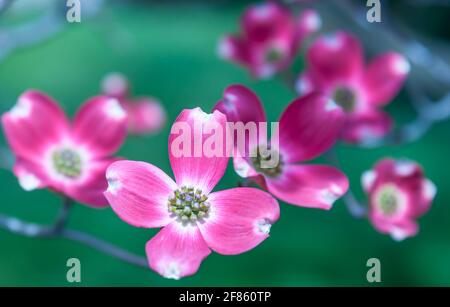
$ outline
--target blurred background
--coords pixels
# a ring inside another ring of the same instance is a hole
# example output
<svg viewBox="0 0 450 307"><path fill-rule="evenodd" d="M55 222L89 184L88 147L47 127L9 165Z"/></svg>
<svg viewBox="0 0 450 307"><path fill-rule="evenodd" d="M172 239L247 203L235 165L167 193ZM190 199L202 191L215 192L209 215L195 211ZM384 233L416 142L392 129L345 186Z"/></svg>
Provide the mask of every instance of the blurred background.
<svg viewBox="0 0 450 307"><path fill-rule="evenodd" d="M244 69L219 59L216 53L217 40L224 34L238 31L239 14L251 1L82 1L81 23L67 23L65 1L0 0L0 85L0 113L7 111L23 91L32 88L46 92L62 104L71 116L84 100L99 93L101 79L110 72L120 71L130 79L133 95L148 95L158 98L167 110L169 122L161 132L143 137L129 137L119 153L122 157L153 163L171 175L167 152L167 139L171 124L182 109L200 106L204 110L210 110L220 98L225 87L234 83L241 83L253 89L262 99L270 121L276 121L283 109L295 96L279 77L265 82L252 79ZM420 232L418 236L398 243L374 230L366 219L353 219L342 201L338 201L330 212L289 206L281 202L281 219L273 226L270 238L250 252L236 256L222 256L214 253L205 260L196 275L177 281L164 279L155 272L128 264L80 244L62 239L31 239L0 230L0 286L71 286L66 280L66 260L73 257L81 260L82 286L337 286L366 285L367 259L375 257L381 260L382 285L413 285L450 286L450 184L448 179L450 150L449 142L450 120L435 125L419 140L409 144L373 149L362 149L354 146L339 144L337 150L342 170L350 177L352 189L358 198L365 200L360 185L360 174L384 156L411 158L422 164L428 177L437 185L438 193L430 212L420 219ZM408 34L418 38L447 61L450 57L449 34L450 4L446 1L395 1L390 7L391 17L402 23ZM110 209L95 210L77 204L70 217L69 227L87 232L143 256L145 244L157 230L137 229L121 221ZM15 177L8 171L0 169L0 212L38 223L51 224L60 206L60 198L47 190L26 192L21 189ZM323 31L345 29L365 39L368 57L391 48L377 39L378 31L371 36L364 33L342 8L328 1L306 1L306 6L318 4L323 20ZM400 125L415 117L407 91L403 91L387 109ZM436 82L418 67L413 66L414 77L430 84L432 94L438 96L450 88ZM239 179L230 166L217 189L235 187ZM303 68L301 53L293 68L298 74ZM365 1L355 1L356 5L366 14ZM394 38L392 48L399 48ZM0 145L6 144L2 133ZM389 25L383 22L378 27Z"/></svg>

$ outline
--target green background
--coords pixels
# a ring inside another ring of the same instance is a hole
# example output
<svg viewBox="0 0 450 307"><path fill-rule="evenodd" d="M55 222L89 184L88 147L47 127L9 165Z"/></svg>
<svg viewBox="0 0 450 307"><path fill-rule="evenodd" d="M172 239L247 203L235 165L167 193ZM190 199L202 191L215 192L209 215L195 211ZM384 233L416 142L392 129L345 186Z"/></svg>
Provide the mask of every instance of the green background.
<svg viewBox="0 0 450 307"><path fill-rule="evenodd" d="M435 125L419 142L395 147L367 150L339 144L337 150L342 168L349 177L355 194L364 200L360 185L360 174L384 156L405 157L419 161L438 188L438 194L430 212L420 219L420 235L397 244L388 236L377 233L365 219L358 220L351 217L342 202L338 201L330 212L290 206L281 202L281 219L273 226L270 238L252 251L236 256L224 256L213 253L204 262L196 275L177 281L164 279L151 270L133 266L74 242L57 239L30 239L0 230L0 286L71 286L66 280L66 260L73 257L80 258L82 269L82 286L126 285L161 286L321 286L370 285L366 280L366 261L373 257L381 259L383 285L450 285L450 192L448 180L450 149L449 142L450 122ZM155 96L161 100L168 112L169 124L157 135L142 137L129 137L118 154L129 159L146 161L154 164L171 174L167 151L167 141L170 124L183 108L201 107L209 111L229 84L240 83L250 87L261 97L270 121L276 121L280 112L295 97L281 80L259 81L251 79L245 70L217 58L215 50L218 38L224 33L237 30L237 19L245 4L237 3L231 5L179 4L174 5L110 4L96 17L78 24L67 24L62 32L38 45L16 51L0 63L0 112L9 109L22 92L30 88L42 90L57 99L72 116L83 101L98 93L100 79L109 72L120 71L129 77L134 94ZM157 230L139 229L122 222L110 209L95 210L77 204L73 209L69 224L70 228L86 231L143 256L145 244ZM5 170L0 170L0 212L40 223L51 223L60 206L60 198L46 190L26 192L20 188L15 177ZM402 92L388 109L400 121L406 121L412 116L407 95ZM234 187L239 179L230 166L217 189ZM0 16L0 27L16 22L14 15ZM298 60L297 71L302 66Z"/></svg>

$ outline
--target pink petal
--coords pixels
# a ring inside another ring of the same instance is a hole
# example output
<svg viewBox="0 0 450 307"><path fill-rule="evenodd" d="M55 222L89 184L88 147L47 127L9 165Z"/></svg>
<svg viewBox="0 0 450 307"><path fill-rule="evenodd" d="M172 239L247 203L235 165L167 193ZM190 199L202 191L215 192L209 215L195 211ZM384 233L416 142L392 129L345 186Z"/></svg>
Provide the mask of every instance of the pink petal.
<svg viewBox="0 0 450 307"><path fill-rule="evenodd" d="M299 75L295 85L296 91L300 96L303 96L309 94L315 90L315 84L316 84L313 77L311 73L307 71L306 71Z"/></svg>
<svg viewBox="0 0 450 307"><path fill-rule="evenodd" d="M344 114L341 108L326 96L316 92L302 97L295 100L287 107L280 118L279 135L279 141L283 162L296 162L311 159L318 156L330 148L337 140L344 122Z"/></svg>
<svg viewBox="0 0 450 307"><path fill-rule="evenodd" d="M48 184L48 179L45 172L42 168L40 164L19 158L17 158L14 166L13 171L15 175L18 179L20 186L26 191L31 191L37 189L45 188Z"/></svg>
<svg viewBox="0 0 450 307"><path fill-rule="evenodd" d="M209 247L218 253L230 255L242 253L252 249L268 237L271 225L277 221L279 217L279 206L277 202L270 194L254 188L235 188L210 194L209 201L211 205L209 215L205 219L204 223L197 223L202 235Z"/></svg>
<svg viewBox="0 0 450 307"><path fill-rule="evenodd" d="M75 117L73 131L73 136L76 141L85 145L99 157L103 157L111 154L117 151L124 141L127 134L127 118L125 110L121 106L117 99L104 96L99 96L93 98L88 101L80 108Z"/></svg>
<svg viewBox="0 0 450 307"><path fill-rule="evenodd" d="M242 85L231 85L225 89L223 97L215 106L213 110L217 110L226 115L228 122L241 122L245 123L252 122L257 123L266 121L266 118L264 110L260 101L256 94L248 88Z"/></svg>
<svg viewBox="0 0 450 307"><path fill-rule="evenodd" d="M371 187L367 192L370 196L373 196L379 186L386 184L393 184L401 190L406 195L406 203L407 209L405 213L406 216L413 219L421 216L429 210L436 193L436 188L432 182L424 176L423 170L419 164L413 161L402 159L397 160L386 158L377 163L374 169L375 179Z"/></svg>
<svg viewBox="0 0 450 307"><path fill-rule="evenodd" d="M43 154L48 146L61 140L67 134L68 128L68 121L62 109L49 97L37 91L27 91L19 97L17 104L8 112L2 116L2 122L6 138L9 144L16 155L29 160L39 162Z"/></svg>
<svg viewBox="0 0 450 307"><path fill-rule="evenodd" d="M312 44L307 53L308 68L314 75L321 84L323 88L339 82L347 82L359 77L361 73L363 65L363 54L360 43L356 38L345 32L340 31L331 35L320 37Z"/></svg>
<svg viewBox="0 0 450 307"><path fill-rule="evenodd" d="M130 133L137 134L141 134L154 133L161 129L164 125L166 121L166 114L164 109L159 102L154 99L150 98L143 98L136 100L126 100L122 102L122 105L126 111L128 118L128 128Z"/></svg>
<svg viewBox="0 0 450 307"><path fill-rule="evenodd" d="M392 121L390 117L387 113L380 111L371 111L364 113L357 113L347 116L347 118L343 128L341 137L346 141L351 143L355 143L360 142L366 139L370 139L379 138L387 134L391 129L392 125Z"/></svg>
<svg viewBox="0 0 450 307"><path fill-rule="evenodd" d="M275 3L270 3L266 2L260 4L248 6L242 17L242 27L246 37L247 37L254 43L263 43L274 38L278 34L284 30L293 21L292 16L289 11L285 9L281 6Z"/></svg>
<svg viewBox="0 0 450 307"><path fill-rule="evenodd" d="M231 36L226 36L221 38L218 44L217 51L220 58L232 61L245 66L249 66L251 61L250 57L247 43L243 37L237 36L233 36L229 35Z"/></svg>
<svg viewBox="0 0 450 307"><path fill-rule="evenodd" d="M319 165L286 165L281 175L275 178L265 177L268 190L274 195L280 199L288 203L299 206L313 208L318 208L327 210L331 209L334 202L340 197L345 194L349 186L348 178L340 171L332 167Z"/></svg>
<svg viewBox="0 0 450 307"><path fill-rule="evenodd" d="M401 241L409 237L412 237L418 234L419 228L418 224L413 220L405 219L398 221L393 222L388 219L384 219L377 217L372 216L374 215L369 214L369 219L372 224L377 231L384 234L390 234L393 239L397 241Z"/></svg>
<svg viewBox="0 0 450 307"><path fill-rule="evenodd" d="M368 102L375 105L383 105L389 103L397 94L403 85L410 69L410 65L404 57L397 53L391 52L379 56L371 62L364 77L364 86Z"/></svg>
<svg viewBox="0 0 450 307"><path fill-rule="evenodd" d="M116 158L108 158L97 161L91 161L86 172L87 174L84 179L78 182L69 183L65 185L65 193L73 199L83 204L96 208L108 207L108 202L104 194L108 187L108 183L106 179L106 170L111 164L119 160Z"/></svg>
<svg viewBox="0 0 450 307"><path fill-rule="evenodd" d="M300 39L301 41L312 34L316 32L321 28L322 22L321 18L317 11L316 11L312 9L307 9L303 11L302 11L298 18L298 26Z"/></svg>
<svg viewBox="0 0 450 307"><path fill-rule="evenodd" d="M254 92L242 85L231 85L224 91L224 96L216 105L213 109L219 111L226 115L228 124L234 124L234 129L232 132L234 135L234 144L236 152L235 157L240 153L240 156L244 157L248 157L253 145L257 143L257 139L251 139L249 129L253 128L255 132L254 137L258 138L259 124L266 121L265 112L259 99ZM238 130L240 126L242 129Z"/></svg>
<svg viewBox="0 0 450 307"><path fill-rule="evenodd" d="M106 176L108 183L108 188L105 195L111 207L118 216L126 222L137 227L144 227L148 228L165 226L173 219L169 216L168 205L168 200L177 188L176 184L161 170L153 165L142 162L128 161L118 161L109 166Z"/></svg>
<svg viewBox="0 0 450 307"><path fill-rule="evenodd" d="M111 73L106 75L102 81L102 92L106 95L120 99L124 98L128 95L129 89L129 84L127 78L123 74L119 73Z"/></svg>
<svg viewBox="0 0 450 307"><path fill-rule="evenodd" d="M169 138L169 155L172 168L178 185L183 186L195 187L209 193L222 177L225 171L228 162L228 158L226 116L218 111L208 115L199 108L183 110L173 125L171 131Z"/></svg>
<svg viewBox="0 0 450 307"><path fill-rule="evenodd" d="M184 226L177 222L173 222L165 227L152 239L146 244L146 251L150 267L161 275L167 278L178 279L182 277L195 274L198 270L203 259L207 257L211 252L204 240L198 228L190 224Z"/></svg>

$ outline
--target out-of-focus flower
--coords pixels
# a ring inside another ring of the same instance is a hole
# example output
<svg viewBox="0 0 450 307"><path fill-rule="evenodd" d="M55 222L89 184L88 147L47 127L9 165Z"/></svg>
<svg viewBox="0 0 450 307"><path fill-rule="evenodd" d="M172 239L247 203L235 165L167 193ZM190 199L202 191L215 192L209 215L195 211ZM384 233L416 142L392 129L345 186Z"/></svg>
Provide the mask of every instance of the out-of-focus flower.
<svg viewBox="0 0 450 307"><path fill-rule="evenodd" d="M302 96L316 90L326 94L345 110L346 121L341 136L347 142L359 142L367 138L377 138L385 135L391 129L391 118L380 109L391 101L400 90L410 69L408 61L398 53L390 52L377 56L368 66L364 67L363 51L359 42L356 38L345 32L338 32L331 35L320 37L312 44L307 53L307 69L299 78L297 82L297 90Z"/></svg>
<svg viewBox="0 0 450 307"><path fill-rule="evenodd" d="M237 63L249 69L250 73L257 78L268 78L272 76L276 73L288 67L292 62L302 42L306 37L320 28L321 24L321 20L317 12L309 9L304 11L297 17L292 15L290 11L282 6L273 2L266 2L249 6L245 11L241 19L241 24L242 32L239 34L226 36L221 39L219 43L218 50L219 56Z"/></svg>
<svg viewBox="0 0 450 307"><path fill-rule="evenodd" d="M104 94L118 99L123 107L126 111L128 116L128 128L130 133L140 135L154 133L159 131L163 127L166 122L166 113L160 102L154 98L150 97L146 97L130 98L129 87L128 81L121 73L112 73L107 75L102 82L102 90Z"/></svg>
<svg viewBox="0 0 450 307"><path fill-rule="evenodd" d="M217 111L212 114L206 114L199 108L182 111L173 126L169 141L169 156L176 182L157 167L143 162L125 161L116 162L107 169L107 177L109 186L105 194L113 210L126 222L137 227L164 227L146 246L149 266L164 277L176 279L196 273L203 259L210 254L211 250L227 255L239 254L252 249L268 237L271 226L279 217L279 207L277 202L270 194L254 188L237 188L215 192L211 192L223 175L227 165L226 146L224 142L217 148L222 150L220 155L208 156L202 151L196 155L196 143L201 150L206 147L210 136L206 129L215 127L218 137L226 140L226 116ZM187 148L190 154L180 155L177 145L180 127L185 128L191 148Z"/></svg>
<svg viewBox="0 0 450 307"><path fill-rule="evenodd" d="M108 206L103 193L107 186L105 176L106 168L117 159L110 157L113 153L117 151L125 139L127 133L126 128L126 113L116 99L104 96L95 97L86 102L76 115L72 126L62 110L50 97L36 91L28 91L20 96L16 105L8 112L2 115L2 122L7 141L16 157L15 165L13 170L23 188L28 191L38 188L48 188L90 206L97 207Z"/></svg>
<svg viewBox="0 0 450 307"><path fill-rule="evenodd" d="M365 191L368 195L370 205L369 218L374 227L380 232L386 234L390 234L392 238L399 241L409 237L414 236L418 233L419 227L416 221L419 217L423 215L429 210L436 193L436 187L429 179L425 178L422 168L415 162L407 160L403 160L383 159L375 165L373 169L365 172L362 177L362 184Z"/></svg>
<svg viewBox="0 0 450 307"><path fill-rule="evenodd" d="M274 142L274 135L268 146L259 142L255 143L254 138L247 138L248 146L242 154L235 154L234 161L235 170L240 176L252 179L278 198L288 203L299 206L326 209L330 209L335 201L347 191L349 183L347 177L340 171L330 166L297 164L300 162L312 159L319 156L331 147L336 141L343 122L342 110L329 97L314 93L295 100L284 110L279 123L279 139ZM258 98L252 91L241 85L232 85L225 90L223 97L214 108L225 114L230 122L254 123L267 122L263 108ZM278 163L272 167L262 167L263 163L267 162L274 155L279 156ZM270 148L269 153L263 153L264 148Z"/></svg>

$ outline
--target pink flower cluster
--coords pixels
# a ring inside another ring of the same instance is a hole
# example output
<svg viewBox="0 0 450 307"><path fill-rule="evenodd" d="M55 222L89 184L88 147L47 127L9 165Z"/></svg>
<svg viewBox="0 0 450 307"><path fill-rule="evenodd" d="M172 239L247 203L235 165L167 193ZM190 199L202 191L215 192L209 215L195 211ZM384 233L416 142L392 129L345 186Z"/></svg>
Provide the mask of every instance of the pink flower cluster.
<svg viewBox="0 0 450 307"><path fill-rule="evenodd" d="M417 234L419 229L416 219L425 214L429 209L436 193L436 187L430 180L424 177L423 170L417 163L407 160L402 160L384 159L376 164L373 169L365 172L362 177L362 184L365 191L369 196L370 209L369 214L369 218L371 222L378 231L382 233L390 234L392 238L399 241Z"/></svg>
<svg viewBox="0 0 450 307"><path fill-rule="evenodd" d="M268 237L272 226L280 217L280 209L276 198L296 206L329 210L335 201L349 190L349 182L345 174L335 167L308 163L332 148L339 139L354 143L361 142L368 138L384 136L391 128L391 118L380 109L391 101L401 88L409 70L409 64L402 55L390 52L377 57L365 68L362 47L356 38L344 32L338 32L330 36L318 37L307 50L307 69L298 77L297 90L301 96L290 102L280 116L277 134L258 142L247 136L243 152L233 143L233 164L237 173L268 192L250 186L212 191L223 176L228 163L227 155L175 155L172 149L180 132L174 126L181 124L193 130L198 126L202 128L200 134L191 134L189 141L207 144L211 136L205 127L215 125L224 140L229 132L229 124L267 123L264 109L257 95L243 85L230 85L209 115L198 108L183 110L173 124L168 141L170 162L175 181L155 165L142 162L123 160L112 157L125 140L127 133L143 134L159 130L166 121L165 111L156 100L149 98L130 99L128 81L118 73L107 76L102 85L103 96L94 97L81 106L71 123L58 104L44 93L29 91L20 96L16 105L1 117L6 138L16 158L14 173L25 190L47 188L91 207L106 207L109 203L112 209L122 220L136 227L163 228L145 245L149 266L164 277L176 279L196 273L202 261L213 251L226 255L240 254L254 248ZM303 40L319 29L321 21L316 12L307 9L297 17L284 7L271 1L247 8L242 17L242 34L224 37L218 48L222 56L248 68L252 75L258 78L269 77L289 67L294 59ZM363 187L369 198L369 220L379 232L389 234L398 241L418 233L417 219L428 211L436 192L434 184L424 177L421 167L413 161L384 159L362 176ZM263 165L276 154L276 164L268 168ZM221 153L227 152L229 144L219 143Z"/></svg>

